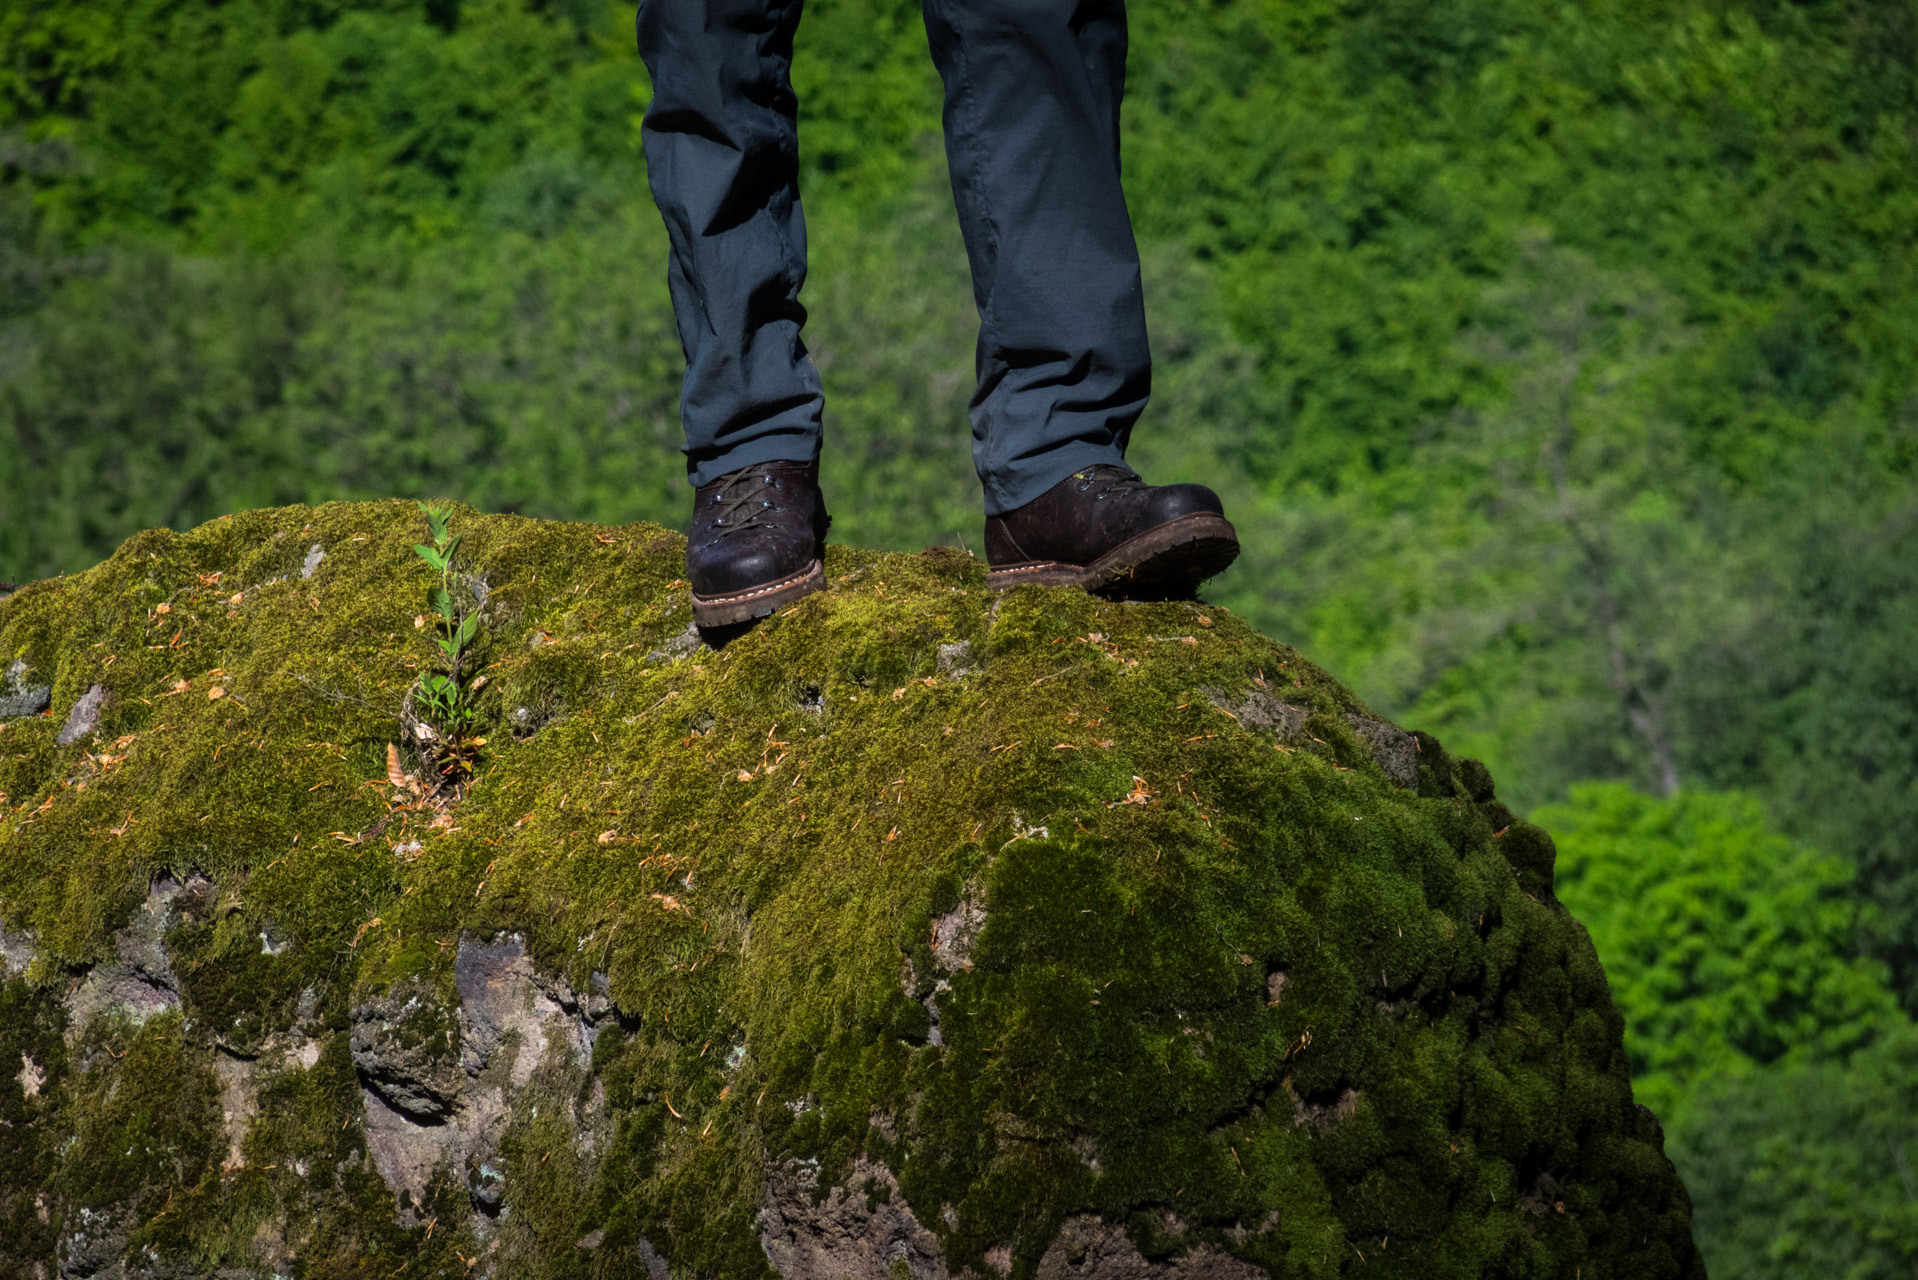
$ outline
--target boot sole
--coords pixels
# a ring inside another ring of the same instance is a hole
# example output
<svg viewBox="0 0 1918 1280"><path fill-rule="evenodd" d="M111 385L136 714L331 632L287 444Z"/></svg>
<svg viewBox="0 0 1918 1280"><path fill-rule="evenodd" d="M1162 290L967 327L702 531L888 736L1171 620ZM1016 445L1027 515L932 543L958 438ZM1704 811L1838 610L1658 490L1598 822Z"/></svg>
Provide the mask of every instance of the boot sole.
<svg viewBox="0 0 1918 1280"><path fill-rule="evenodd" d="M1163 591L1180 587L1193 587L1228 568L1240 552L1234 526L1221 516L1199 513L1170 521L1135 536L1088 565L1080 566L1054 561L1033 561L990 569L985 582L990 589L1001 590L1025 583L1081 587L1095 593L1124 595L1134 590Z"/></svg>
<svg viewBox="0 0 1918 1280"><path fill-rule="evenodd" d="M750 621L770 615L778 609L824 588L825 578L822 561L815 559L808 568L797 574L738 592L712 596L690 594L695 624L703 628L721 627Z"/></svg>

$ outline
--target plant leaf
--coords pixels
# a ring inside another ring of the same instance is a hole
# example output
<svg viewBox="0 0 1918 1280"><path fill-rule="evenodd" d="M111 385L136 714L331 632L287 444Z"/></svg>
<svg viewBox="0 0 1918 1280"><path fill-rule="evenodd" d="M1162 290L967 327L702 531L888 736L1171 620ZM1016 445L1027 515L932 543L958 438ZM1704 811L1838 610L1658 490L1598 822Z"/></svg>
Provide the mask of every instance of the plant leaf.
<svg viewBox="0 0 1918 1280"><path fill-rule="evenodd" d="M446 541L450 513L445 508L429 507L423 502L418 503L428 523L430 536L437 545Z"/></svg>
<svg viewBox="0 0 1918 1280"><path fill-rule="evenodd" d="M436 612L450 624L456 624L458 620L453 601L449 592L442 588L434 588L431 598Z"/></svg>
<svg viewBox="0 0 1918 1280"><path fill-rule="evenodd" d="M460 622L458 627L454 634L454 641L456 645L463 647L471 642L477 631L479 619L477 614L468 614L466 618Z"/></svg>

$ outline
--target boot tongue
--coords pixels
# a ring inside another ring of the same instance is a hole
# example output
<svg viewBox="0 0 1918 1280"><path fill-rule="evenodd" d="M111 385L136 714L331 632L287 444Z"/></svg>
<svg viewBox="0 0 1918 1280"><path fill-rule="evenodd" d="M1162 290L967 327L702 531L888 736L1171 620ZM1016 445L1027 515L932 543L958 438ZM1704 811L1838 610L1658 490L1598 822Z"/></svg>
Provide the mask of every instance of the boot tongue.
<svg viewBox="0 0 1918 1280"><path fill-rule="evenodd" d="M1148 487L1142 479L1128 468L1114 464L1097 464L1078 473L1087 480L1089 486L1095 484L1101 486L1100 497L1104 494L1142 490Z"/></svg>

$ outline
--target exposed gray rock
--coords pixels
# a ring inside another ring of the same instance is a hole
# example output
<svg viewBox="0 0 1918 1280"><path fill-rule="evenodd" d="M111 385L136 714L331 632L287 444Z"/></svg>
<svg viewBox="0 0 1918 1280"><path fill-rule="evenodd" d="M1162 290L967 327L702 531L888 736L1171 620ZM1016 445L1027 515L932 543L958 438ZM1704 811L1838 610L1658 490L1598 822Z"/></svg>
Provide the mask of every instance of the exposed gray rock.
<svg viewBox="0 0 1918 1280"><path fill-rule="evenodd" d="M1269 1280L1267 1269L1240 1260L1207 1243L1159 1264L1143 1257L1120 1226L1102 1221L1094 1215L1083 1215L1068 1219L1040 1261L1036 1273L1037 1280Z"/></svg>
<svg viewBox="0 0 1918 1280"><path fill-rule="evenodd" d="M1246 728L1273 733L1283 742L1304 738L1303 725L1310 713L1308 709L1283 702L1262 691L1250 690L1236 698L1217 688L1207 688L1201 691L1214 706L1230 715Z"/></svg>
<svg viewBox="0 0 1918 1280"><path fill-rule="evenodd" d="M0 720L39 714L46 710L51 701L51 686L30 682L28 678L30 669L24 660L17 659L9 665L0 681Z"/></svg>
<svg viewBox="0 0 1918 1280"><path fill-rule="evenodd" d="M436 1171L446 1165L460 1166L461 1132L449 1123L422 1124L389 1104L383 1095L364 1087L361 1091L364 1119L363 1135L372 1165L396 1196L406 1190L417 1203L424 1195Z"/></svg>
<svg viewBox="0 0 1918 1280"><path fill-rule="evenodd" d="M972 967L971 950L986 919L985 908L969 896L951 911L933 919L929 945L932 955L932 988L925 991L909 957L902 962L901 983L907 995L921 1000L929 1015L928 1043L936 1047L944 1044L940 998L951 989L951 976Z"/></svg>
<svg viewBox="0 0 1918 1280"><path fill-rule="evenodd" d="M60 1280L91 1280L95 1277L118 1277L124 1274L122 1260L133 1223L131 1213L126 1210L102 1210L82 1207L68 1219L58 1247Z"/></svg>
<svg viewBox="0 0 1918 1280"><path fill-rule="evenodd" d="M638 1249L643 1263L647 1269L648 1280L670 1280L670 1271L665 1259L656 1251L650 1241L643 1237L638 1240Z"/></svg>
<svg viewBox="0 0 1918 1280"><path fill-rule="evenodd" d="M1414 735L1384 721L1348 714L1347 719L1358 736L1367 746L1385 774L1400 788L1417 789L1419 748Z"/></svg>
<svg viewBox="0 0 1918 1280"><path fill-rule="evenodd" d="M311 579L324 559L326 554L321 544L315 543L310 546L304 558L300 575L302 579Z"/></svg>
<svg viewBox="0 0 1918 1280"><path fill-rule="evenodd" d="M440 1007L429 984L416 978L400 982L387 992L364 1001L352 1011L351 1056L364 1084L395 1110L414 1121L429 1123L444 1121L456 1104L462 1084L457 1021Z"/></svg>
<svg viewBox="0 0 1918 1280"><path fill-rule="evenodd" d="M165 935L177 920L176 904L183 898L195 903L212 894L211 882L194 875L184 883L164 875L153 883L145 900L128 925L114 934L115 955L113 960L94 966L67 998L70 1034L76 1037L91 1019L110 1010L141 1024L159 1014L181 1007L180 985L164 946Z"/></svg>
<svg viewBox="0 0 1918 1280"><path fill-rule="evenodd" d="M396 1195L407 1190L419 1202L441 1166L453 1168L464 1177L472 1205L489 1218L502 1212L508 1171L497 1153L514 1110L543 1067L557 1071L566 1097L575 1098L589 1066L596 1022L614 1011L602 988L580 997L562 977L538 974L519 934L490 940L463 938L453 960L458 1009L439 1007L436 994L422 982L365 1002L354 1012L353 1055L361 1074L368 1151L374 1166ZM584 1106L571 1102L577 1150L588 1155L597 1144L591 1130L604 1119L604 1091L595 1088Z"/></svg>
<svg viewBox="0 0 1918 1280"><path fill-rule="evenodd" d="M706 644L696 624L689 623L686 629L664 642L661 648L651 650L647 655L647 661L669 661L684 658L696 652Z"/></svg>
<svg viewBox="0 0 1918 1280"><path fill-rule="evenodd" d="M72 745L93 732L97 724L100 712L107 698L107 690L103 685L95 684L72 706L62 729L56 739L56 744L61 746Z"/></svg>
<svg viewBox="0 0 1918 1280"><path fill-rule="evenodd" d="M15 930L10 932L0 923L0 977L10 977L25 971L32 962L34 955L35 936L30 930Z"/></svg>
<svg viewBox="0 0 1918 1280"><path fill-rule="evenodd" d="M524 1088L550 1048L561 1048L582 1068L589 1060L594 1031L582 1004L610 1009L610 1001L581 1001L562 977L544 978L535 971L521 936L516 934L488 943L463 938L455 959L455 981L460 999L461 1059L468 1076L477 1079L500 1048L510 1040L512 1057L506 1073L513 1088ZM555 1021L570 1024L555 1035Z"/></svg>
<svg viewBox="0 0 1918 1280"><path fill-rule="evenodd" d="M46 1070L27 1054L22 1051L21 1058L21 1067L15 1078L21 1087L23 1095L27 1098L32 1098L38 1095L47 1078Z"/></svg>
<svg viewBox="0 0 1918 1280"><path fill-rule="evenodd" d="M936 967L945 972L952 973L972 968L971 951L988 916L983 906L968 897L952 911L933 919L931 948Z"/></svg>
<svg viewBox="0 0 1918 1280"><path fill-rule="evenodd" d="M861 1156L856 1159L845 1184L832 1187L823 1198L818 1195L818 1167L814 1162L789 1159L767 1170L765 1198L760 1217L761 1246L775 1271L786 1280L896 1280L900 1263L912 1280L949 1280L937 1237L918 1222L908 1206L889 1167Z"/></svg>
<svg viewBox="0 0 1918 1280"><path fill-rule="evenodd" d="M1287 703L1261 690L1249 690L1235 697L1215 687L1201 690L1212 705L1236 719L1243 727L1274 734L1282 743L1307 739L1304 724L1312 712L1307 708ZM1400 788L1417 789L1418 746L1415 736L1384 721L1348 713L1345 719L1391 781Z"/></svg>
<svg viewBox="0 0 1918 1280"><path fill-rule="evenodd" d="M239 1167L243 1162L242 1148L248 1125L259 1110L255 1077L259 1069L259 1060L239 1057L225 1052L215 1052L214 1069L220 1084L222 1117L228 1142L227 1167Z"/></svg>
<svg viewBox="0 0 1918 1280"><path fill-rule="evenodd" d="M938 674L943 677L957 679L969 674L972 669L970 664L971 644L967 641L937 645L936 658Z"/></svg>

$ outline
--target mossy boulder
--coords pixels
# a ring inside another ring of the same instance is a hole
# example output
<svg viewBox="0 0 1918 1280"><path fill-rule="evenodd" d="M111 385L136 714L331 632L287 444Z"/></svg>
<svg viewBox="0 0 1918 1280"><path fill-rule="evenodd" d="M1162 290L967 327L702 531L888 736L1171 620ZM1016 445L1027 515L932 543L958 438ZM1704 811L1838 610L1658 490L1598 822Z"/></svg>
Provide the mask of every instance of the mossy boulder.
<svg viewBox="0 0 1918 1280"><path fill-rule="evenodd" d="M1552 842L1499 805L1483 768L1389 725L1295 652L1202 603L1111 603L1068 589L983 590L983 565L953 549L910 556L831 549L830 588L713 651L691 630L678 537L653 526L608 528L455 512L467 587L480 609L479 759L468 784L421 795L406 695L434 660L418 510L400 502L262 511L130 540L107 564L0 600L0 661L15 714L0 731L0 1274L157 1276L1089 1277L1526 1276L1629 1280L1700 1275L1685 1193L1630 1088L1619 1020L1589 938L1552 895Z"/></svg>

